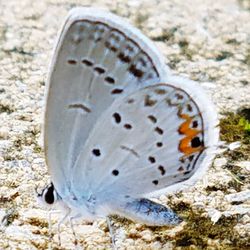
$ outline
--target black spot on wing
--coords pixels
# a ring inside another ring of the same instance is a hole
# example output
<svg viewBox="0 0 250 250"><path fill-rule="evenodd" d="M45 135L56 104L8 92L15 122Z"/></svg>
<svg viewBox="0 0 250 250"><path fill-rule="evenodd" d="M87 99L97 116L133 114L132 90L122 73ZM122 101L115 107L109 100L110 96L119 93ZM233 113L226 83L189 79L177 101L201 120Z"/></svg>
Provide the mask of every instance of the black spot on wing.
<svg viewBox="0 0 250 250"><path fill-rule="evenodd" d="M190 155L188 158L190 162L191 161L194 159L194 155Z"/></svg>
<svg viewBox="0 0 250 250"><path fill-rule="evenodd" d="M196 148L201 146L202 144L202 143L199 137L194 137L191 141L191 147Z"/></svg>
<svg viewBox="0 0 250 250"><path fill-rule="evenodd" d="M113 89L111 92L111 94L121 94L123 91L123 89L115 88L117 89Z"/></svg>
<svg viewBox="0 0 250 250"><path fill-rule="evenodd" d="M96 66L95 68L94 66L94 71L98 73L99 74L104 74L105 73L105 69L104 69L101 67Z"/></svg>
<svg viewBox="0 0 250 250"><path fill-rule="evenodd" d="M82 62L83 64L89 67L93 66L94 63L91 61L87 59L83 59Z"/></svg>
<svg viewBox="0 0 250 250"><path fill-rule="evenodd" d="M122 51L120 54L119 52L118 58L124 63L130 63L131 61L131 57L127 55L125 55Z"/></svg>
<svg viewBox="0 0 250 250"><path fill-rule="evenodd" d="M144 72L137 68L136 69L136 65L132 64L129 69L129 72L135 76L135 77L140 78L144 75Z"/></svg>
<svg viewBox="0 0 250 250"><path fill-rule="evenodd" d="M198 121L194 120L196 121L193 121L192 126L193 128L197 128L198 126Z"/></svg>
<svg viewBox="0 0 250 250"><path fill-rule="evenodd" d="M69 59L68 62L68 64L75 65L77 64L77 61L73 59Z"/></svg>
<svg viewBox="0 0 250 250"><path fill-rule="evenodd" d="M156 161L155 157L151 156L149 156L148 159L151 164L152 162L152 164L156 162Z"/></svg>
<svg viewBox="0 0 250 250"><path fill-rule="evenodd" d="M162 142L158 142L156 143L157 147L162 147L163 145L163 143Z"/></svg>
<svg viewBox="0 0 250 250"><path fill-rule="evenodd" d="M130 124L124 124L124 128L128 129L128 130L132 129L132 125Z"/></svg>
<svg viewBox="0 0 250 250"><path fill-rule="evenodd" d="M151 107L155 105L157 101L152 99L149 95L146 95L144 101L144 106L147 107L147 106Z"/></svg>
<svg viewBox="0 0 250 250"><path fill-rule="evenodd" d="M121 117L119 113L115 113L114 112L113 117L115 120L115 122L119 124L121 121Z"/></svg>
<svg viewBox="0 0 250 250"><path fill-rule="evenodd" d="M109 76L107 76L107 78L106 76L104 80L109 84L115 84L115 82L114 78L113 78Z"/></svg>
<svg viewBox="0 0 250 250"><path fill-rule="evenodd" d="M112 171L112 173L114 176L118 176L119 175L119 171L115 169Z"/></svg>
<svg viewBox="0 0 250 250"><path fill-rule="evenodd" d="M164 167L161 165L159 166L158 167L158 168L161 173L161 175L165 175L166 172Z"/></svg>
<svg viewBox="0 0 250 250"><path fill-rule="evenodd" d="M154 180L151 182L155 185L158 185L159 181L158 180Z"/></svg>
<svg viewBox="0 0 250 250"><path fill-rule="evenodd" d="M148 118L151 122L156 123L157 122L157 118L155 116L151 115L149 115Z"/></svg>
<svg viewBox="0 0 250 250"><path fill-rule="evenodd" d="M97 156L97 157L101 156L101 153L100 149L96 149L96 148L92 150L93 155Z"/></svg>
<svg viewBox="0 0 250 250"><path fill-rule="evenodd" d="M159 135L162 135L164 133L163 129L159 128L161 127L156 127L155 130Z"/></svg>

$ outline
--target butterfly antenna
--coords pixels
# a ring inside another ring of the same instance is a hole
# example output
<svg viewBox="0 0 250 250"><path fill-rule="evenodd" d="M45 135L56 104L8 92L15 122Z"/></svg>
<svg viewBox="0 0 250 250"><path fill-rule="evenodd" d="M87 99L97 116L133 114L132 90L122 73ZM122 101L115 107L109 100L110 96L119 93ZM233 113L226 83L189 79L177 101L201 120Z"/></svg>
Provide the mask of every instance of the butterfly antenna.
<svg viewBox="0 0 250 250"><path fill-rule="evenodd" d="M112 229L111 221L109 215L108 217L107 215L106 220L108 227L111 238L112 244L112 248L113 250L117 250L115 243L115 236L113 232L113 227Z"/></svg>
<svg viewBox="0 0 250 250"><path fill-rule="evenodd" d="M41 192L38 191L39 188L37 184L35 187L35 191L37 196L41 196Z"/></svg>

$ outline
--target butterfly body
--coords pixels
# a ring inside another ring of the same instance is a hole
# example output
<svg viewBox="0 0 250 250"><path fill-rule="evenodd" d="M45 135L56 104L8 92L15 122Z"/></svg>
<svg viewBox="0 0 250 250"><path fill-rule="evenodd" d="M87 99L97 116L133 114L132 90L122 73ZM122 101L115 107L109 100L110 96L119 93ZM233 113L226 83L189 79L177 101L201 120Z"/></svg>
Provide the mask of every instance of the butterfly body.
<svg viewBox="0 0 250 250"><path fill-rule="evenodd" d="M51 175L54 190L48 189L53 196L55 191L58 198L69 210L72 218L80 216L87 220L93 220L115 214L150 225L177 225L181 220L173 211L148 199L159 194L182 189L191 185L204 173L211 162L218 140L217 117L212 103L197 83L171 75L164 63L164 59L151 42L137 30L115 15L89 8L78 8L70 12L59 36L51 66L48 82L45 121L45 147L46 161Z"/></svg>

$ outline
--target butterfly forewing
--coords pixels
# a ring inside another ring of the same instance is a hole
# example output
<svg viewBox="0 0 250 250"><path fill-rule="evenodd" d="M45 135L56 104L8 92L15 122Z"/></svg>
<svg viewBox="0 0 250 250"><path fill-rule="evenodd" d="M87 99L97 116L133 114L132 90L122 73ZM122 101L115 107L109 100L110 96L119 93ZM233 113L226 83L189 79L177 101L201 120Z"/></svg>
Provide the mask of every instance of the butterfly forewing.
<svg viewBox="0 0 250 250"><path fill-rule="evenodd" d="M163 189L176 183L185 181L191 177L201 165L206 153L206 146L207 128L205 129L203 117L197 105L190 95L183 90L173 85L167 84L159 84L142 88L127 96L119 97L101 117L92 131L87 142L77 159L72 178L72 183L76 197L93 196L100 199L114 199L114 197L129 196L139 196Z"/></svg>
<svg viewBox="0 0 250 250"><path fill-rule="evenodd" d="M151 42L140 33L137 29L133 28L115 15L108 14L104 12L86 8L82 9L81 8L72 11L65 24L60 36L56 47L48 81L46 113L45 120L45 149L47 161L53 181L60 195L64 192L65 185L75 163L76 159L83 147L85 142L89 135L90 131L99 117L112 103L116 98L140 87L147 82L153 79L158 80L162 75L166 75L166 69L161 56L159 56ZM125 87L129 84L129 88Z"/></svg>

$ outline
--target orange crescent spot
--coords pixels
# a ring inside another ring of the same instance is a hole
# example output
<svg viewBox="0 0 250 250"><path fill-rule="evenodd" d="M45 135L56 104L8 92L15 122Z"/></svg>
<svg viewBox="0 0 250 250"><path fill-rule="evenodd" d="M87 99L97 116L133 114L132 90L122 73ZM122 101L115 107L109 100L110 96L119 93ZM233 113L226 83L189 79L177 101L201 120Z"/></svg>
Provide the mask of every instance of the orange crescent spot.
<svg viewBox="0 0 250 250"><path fill-rule="evenodd" d="M191 124L193 118L186 114L180 114L180 117L185 120L181 125L178 130L179 134L183 134L187 137L182 138L179 145L179 150L185 154L185 155L189 155L193 153L201 151L204 147L201 146L199 147L194 148L189 145L191 145L191 141L195 136L201 132L201 131L196 129L190 128L190 124Z"/></svg>
<svg viewBox="0 0 250 250"><path fill-rule="evenodd" d="M180 114L179 116L183 119L187 120L186 121L182 123L179 129L179 133L184 134L185 134L185 130L186 131L190 128L190 124L192 119L191 117L185 114Z"/></svg>
<svg viewBox="0 0 250 250"><path fill-rule="evenodd" d="M194 153L201 151L201 150L205 148L201 146L196 148L193 148L189 146L190 142L190 139L185 138L183 139L182 139L179 145L179 150L185 154L187 156Z"/></svg>

